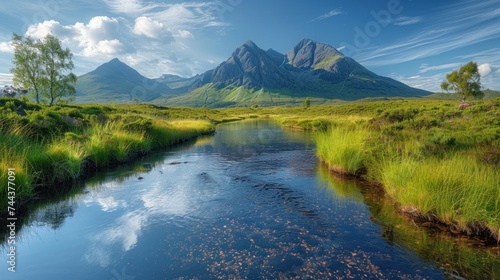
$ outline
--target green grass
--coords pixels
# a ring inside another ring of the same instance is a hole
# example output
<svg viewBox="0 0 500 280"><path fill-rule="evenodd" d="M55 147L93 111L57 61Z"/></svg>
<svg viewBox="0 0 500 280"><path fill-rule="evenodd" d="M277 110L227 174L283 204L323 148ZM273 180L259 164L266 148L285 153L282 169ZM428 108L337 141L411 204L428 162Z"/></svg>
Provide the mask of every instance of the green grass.
<svg viewBox="0 0 500 280"><path fill-rule="evenodd" d="M152 146L151 139L146 138L144 131L130 131L125 129L122 124L114 121L103 124L98 124L89 128L84 134L90 135L83 142L84 149L88 155L90 162L97 168L109 166L111 164L119 163L128 161L130 157L133 157L138 154L144 154L150 151Z"/></svg>
<svg viewBox="0 0 500 280"><path fill-rule="evenodd" d="M458 109L459 102L447 100L397 100L370 102L357 102L327 106L313 106L307 110L295 109L286 110L278 108L266 110L269 115L280 120L284 125L302 127L306 129L319 130L315 137L318 156L329 165L330 169L338 173L361 176L366 180L380 182L384 187L386 192L405 212L417 214L422 218L439 221L449 224L452 228L470 233L478 233L488 228L490 235L498 240L500 236L500 151L500 98L490 100L472 101L473 105L463 110Z"/></svg>
<svg viewBox="0 0 500 280"><path fill-rule="evenodd" d="M315 135L315 139L317 147L317 155L328 164L331 170L341 174L358 174L363 170L366 159L364 142L370 137L370 133L362 127L352 126L337 126L329 129L325 132L321 132Z"/></svg>
<svg viewBox="0 0 500 280"><path fill-rule="evenodd" d="M24 200L32 196L31 179L28 175L27 165L24 159L26 155L29 144L25 142L23 138L17 135L12 135L6 134L0 131L0 182L2 190L0 193L0 198L2 202L3 209L6 209L7 197L8 191L7 193L8 179L8 169L13 168L15 172L15 187L16 199L20 200Z"/></svg>
<svg viewBox="0 0 500 280"><path fill-rule="evenodd" d="M451 224L456 224L459 229L470 230L474 227L474 223L481 221L483 226L487 226L498 239L500 226L500 179L500 175L495 168L479 162L470 156L455 154L443 159L431 157L420 160L416 160L409 157L393 160L388 160L382 163L381 182L384 186L387 193L399 203L404 211L409 212L417 211L421 215L435 215L445 222Z"/></svg>

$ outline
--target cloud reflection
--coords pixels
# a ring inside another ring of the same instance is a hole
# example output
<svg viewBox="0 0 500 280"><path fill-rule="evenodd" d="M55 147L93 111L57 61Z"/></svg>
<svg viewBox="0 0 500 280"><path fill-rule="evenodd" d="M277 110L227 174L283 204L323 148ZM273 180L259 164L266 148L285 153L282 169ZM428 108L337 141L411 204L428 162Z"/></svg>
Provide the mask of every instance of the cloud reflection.
<svg viewBox="0 0 500 280"><path fill-rule="evenodd" d="M168 165L157 166L158 170L153 170L141 183L140 189L135 178L131 178L121 183L120 192L126 193L126 201L117 199L108 191L104 191L99 187L100 191L90 196L84 203L88 206L96 202L100 207L100 211L107 212L132 209L124 212L119 217L113 220L107 228L89 238L92 244L84 256L85 261L105 267L110 265L115 254L121 254L134 248L147 227L153 224L159 219L168 221L179 227L179 221L186 220L193 220L192 214L205 199L209 200L219 194L211 186L218 185L220 178L213 178L204 171L209 164L191 164L188 172L180 172L179 168L187 168L186 166ZM107 182L104 187L114 188L117 184L113 182ZM130 208L131 204L135 207Z"/></svg>

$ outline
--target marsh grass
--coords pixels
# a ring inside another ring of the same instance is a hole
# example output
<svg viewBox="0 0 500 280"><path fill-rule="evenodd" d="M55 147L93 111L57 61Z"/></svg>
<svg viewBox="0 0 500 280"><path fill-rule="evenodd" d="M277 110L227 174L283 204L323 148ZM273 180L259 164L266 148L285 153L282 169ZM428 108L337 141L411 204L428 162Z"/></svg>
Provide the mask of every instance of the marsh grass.
<svg viewBox="0 0 500 280"><path fill-rule="evenodd" d="M332 170L340 174L353 175L358 175L364 170L366 158L365 147L365 142L370 138L370 134L363 126L338 126L330 128L327 132L321 132L315 135L315 139L317 147L317 153L319 157L327 163Z"/></svg>
<svg viewBox="0 0 500 280"><path fill-rule="evenodd" d="M382 171L381 181L389 195L399 203L404 211L416 211L425 216L436 216L446 223L455 224L462 229L472 231L478 222L489 228L498 239L498 230L500 226L500 174L492 167L482 163L467 155L455 154L445 159L431 158L416 160L409 157L403 157L399 159L382 161L381 166Z"/></svg>
<svg viewBox="0 0 500 280"><path fill-rule="evenodd" d="M7 198L8 174L8 169L12 167L15 171L15 187L16 199L21 200L27 199L32 196L31 182L32 178L30 176L24 159L30 143L20 135L13 135L5 134L0 130L0 149L0 197L1 205L6 209Z"/></svg>
<svg viewBox="0 0 500 280"><path fill-rule="evenodd" d="M83 144L85 152L88 156L88 158L92 165L96 168L106 167L112 164L126 161L130 158L140 154L144 154L151 151L151 141L145 135L145 131L131 131L124 129L122 124L117 122L107 122L104 124L98 124L91 127L84 133L89 136L84 137Z"/></svg>
<svg viewBox="0 0 500 280"><path fill-rule="evenodd" d="M177 144L200 135L209 133L214 131L214 126L209 121L199 120L184 120L168 121L160 119L154 119L148 134L152 142L153 147L158 148L166 147Z"/></svg>

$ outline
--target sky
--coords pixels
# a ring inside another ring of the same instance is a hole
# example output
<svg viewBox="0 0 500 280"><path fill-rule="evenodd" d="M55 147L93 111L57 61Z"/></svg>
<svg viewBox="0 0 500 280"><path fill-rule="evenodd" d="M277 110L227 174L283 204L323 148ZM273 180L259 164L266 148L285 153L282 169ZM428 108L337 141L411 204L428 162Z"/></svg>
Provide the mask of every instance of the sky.
<svg viewBox="0 0 500 280"><path fill-rule="evenodd" d="M377 74L390 77L415 87L431 91L440 91L440 85L448 73L471 61L478 63L483 87L500 90L500 0L289 0L285 1L269 0L217 0L189 1L145 0L24 0L20 1L1 1L0 6L0 86L11 83L11 74L13 51L10 42L14 33L39 39L50 33L58 37L64 46L73 52L74 73L80 75L90 72L100 65L114 58L118 58L149 78L159 77L163 74L172 74L189 77L214 68L229 57L237 47L252 39L261 49L272 48L284 54L304 38L331 45Z"/></svg>

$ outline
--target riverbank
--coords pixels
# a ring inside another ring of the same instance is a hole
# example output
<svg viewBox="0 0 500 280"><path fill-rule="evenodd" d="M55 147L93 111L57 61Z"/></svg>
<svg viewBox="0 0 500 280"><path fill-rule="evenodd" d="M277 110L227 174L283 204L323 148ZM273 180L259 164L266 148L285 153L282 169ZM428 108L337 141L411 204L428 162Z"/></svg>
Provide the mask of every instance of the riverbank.
<svg viewBox="0 0 500 280"><path fill-rule="evenodd" d="M94 174L97 170L102 170L134 160L153 151L175 145L201 135L215 132L214 123L235 119L222 114L212 114L201 109L178 109L158 107L149 105L124 105L106 106L102 105L62 106L42 106L13 99L0 99L0 206L1 212L6 212L9 206L18 213L33 199L41 199L69 191L75 183Z"/></svg>
<svg viewBox="0 0 500 280"><path fill-rule="evenodd" d="M410 216L420 224L456 234L463 234L499 242L500 236L500 99L473 101L473 105L465 109L459 109L456 101L407 100L364 103L353 103L346 105L311 107L307 110L297 111L292 115L277 111L275 117L286 126L302 127L319 131L316 135L317 154L330 168L332 172L361 178L367 181L380 184L399 210L406 215Z"/></svg>

